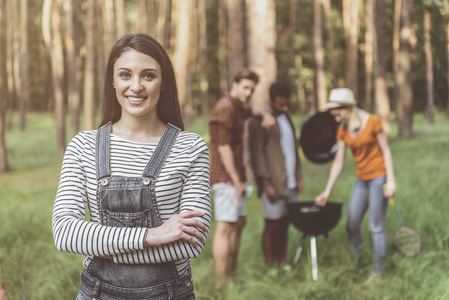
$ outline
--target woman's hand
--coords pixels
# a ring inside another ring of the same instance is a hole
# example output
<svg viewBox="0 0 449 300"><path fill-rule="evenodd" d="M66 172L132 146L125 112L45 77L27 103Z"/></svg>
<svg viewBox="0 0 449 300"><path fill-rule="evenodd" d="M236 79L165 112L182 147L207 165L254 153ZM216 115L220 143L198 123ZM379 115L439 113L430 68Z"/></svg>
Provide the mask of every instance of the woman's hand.
<svg viewBox="0 0 449 300"><path fill-rule="evenodd" d="M394 181L387 181L387 182L384 187L384 196L388 198L389 199L395 196L396 190L396 185Z"/></svg>
<svg viewBox="0 0 449 300"><path fill-rule="evenodd" d="M323 192L315 198L315 204L319 206L323 207L325 206L330 194L329 192L325 191Z"/></svg>
<svg viewBox="0 0 449 300"><path fill-rule="evenodd" d="M194 217L202 217L205 213L197 211L189 211L183 213L174 215L167 221L160 226L155 228L148 228L145 240L145 247L164 245L179 240L184 240L191 244L194 248L198 246L194 238L195 237L201 241L205 241L205 237L203 235L197 228L207 232L207 227L201 222Z"/></svg>

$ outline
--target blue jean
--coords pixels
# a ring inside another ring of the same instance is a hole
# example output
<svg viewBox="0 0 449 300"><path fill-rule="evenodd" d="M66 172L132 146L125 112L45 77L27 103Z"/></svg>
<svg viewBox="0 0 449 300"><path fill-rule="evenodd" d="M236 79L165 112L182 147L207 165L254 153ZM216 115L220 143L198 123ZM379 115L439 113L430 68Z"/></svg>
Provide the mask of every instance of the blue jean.
<svg viewBox="0 0 449 300"><path fill-rule="evenodd" d="M81 277L81 285L76 300L90 300L94 299L103 300L135 300L152 299L163 300L167 299L188 300L196 300L190 274L185 275L178 278L161 284L146 288L136 288L130 289L106 284L97 280L84 271Z"/></svg>
<svg viewBox="0 0 449 300"><path fill-rule="evenodd" d="M348 214L346 226L352 250L359 254L361 250L363 241L361 230L361 223L366 212L369 208L369 228L372 234L373 246L373 263L372 274L379 275L381 274L387 251L388 243L388 239L385 222L388 205L387 199L384 195L384 185L386 181L386 177L380 177L364 181L365 180L356 179L352 192L348 210Z"/></svg>

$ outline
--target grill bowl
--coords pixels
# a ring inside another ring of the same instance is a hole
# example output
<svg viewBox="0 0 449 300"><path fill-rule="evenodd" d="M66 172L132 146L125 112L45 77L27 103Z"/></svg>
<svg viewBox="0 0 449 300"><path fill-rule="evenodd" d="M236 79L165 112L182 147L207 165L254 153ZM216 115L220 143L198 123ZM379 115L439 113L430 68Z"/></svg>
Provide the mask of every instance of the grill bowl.
<svg viewBox="0 0 449 300"><path fill-rule="evenodd" d="M341 218L342 210L342 203L336 202L327 202L325 207L318 206L312 201L293 203L288 205L288 212L290 220L295 227L305 235L319 235L326 234L338 224Z"/></svg>

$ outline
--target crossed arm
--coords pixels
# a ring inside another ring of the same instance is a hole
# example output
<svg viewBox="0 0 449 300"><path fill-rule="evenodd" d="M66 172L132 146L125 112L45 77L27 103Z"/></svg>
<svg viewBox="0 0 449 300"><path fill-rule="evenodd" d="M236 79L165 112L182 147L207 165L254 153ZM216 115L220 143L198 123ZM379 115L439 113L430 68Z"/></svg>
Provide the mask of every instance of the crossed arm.
<svg viewBox="0 0 449 300"><path fill-rule="evenodd" d="M191 165L180 195L179 214L175 214L159 227L150 229L146 228L129 228L105 226L94 222L84 221L84 211L87 200L87 184L86 174L79 155L83 141L78 137L69 144L63 163L60 182L53 210L53 233L56 246L59 250L69 252L92 256L111 257L114 261L126 263L156 263L197 257L201 251L204 245L211 218L210 190L209 181L209 159L207 145L202 141L191 147ZM91 218L98 219L96 210L91 206Z"/></svg>

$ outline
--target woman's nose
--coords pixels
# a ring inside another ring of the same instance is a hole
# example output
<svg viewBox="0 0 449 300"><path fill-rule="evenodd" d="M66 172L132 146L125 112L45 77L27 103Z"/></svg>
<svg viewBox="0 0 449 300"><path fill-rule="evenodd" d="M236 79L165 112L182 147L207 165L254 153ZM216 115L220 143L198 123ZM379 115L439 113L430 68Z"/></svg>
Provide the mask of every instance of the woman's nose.
<svg viewBox="0 0 449 300"><path fill-rule="evenodd" d="M142 84L141 83L140 78L135 78L132 83L131 88L132 91L137 93L138 92L142 90L143 88Z"/></svg>

